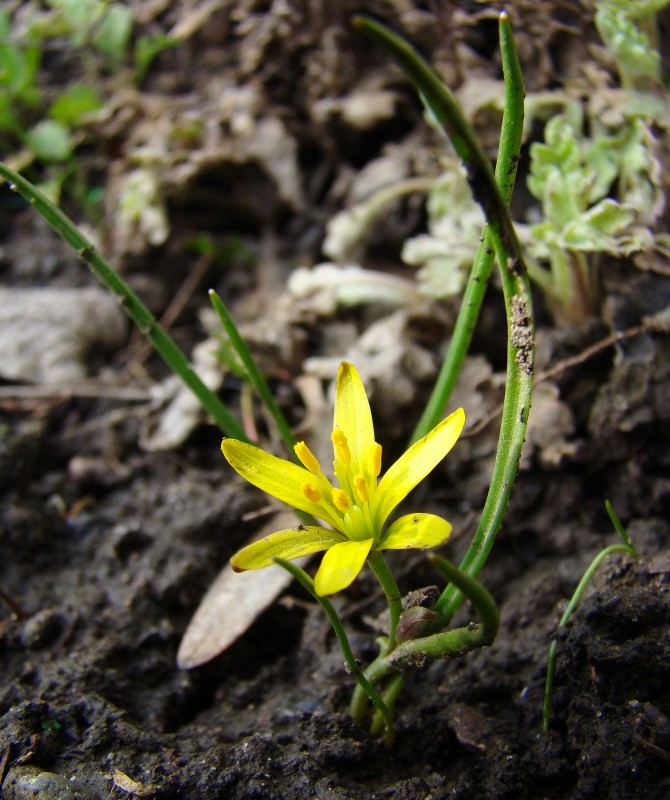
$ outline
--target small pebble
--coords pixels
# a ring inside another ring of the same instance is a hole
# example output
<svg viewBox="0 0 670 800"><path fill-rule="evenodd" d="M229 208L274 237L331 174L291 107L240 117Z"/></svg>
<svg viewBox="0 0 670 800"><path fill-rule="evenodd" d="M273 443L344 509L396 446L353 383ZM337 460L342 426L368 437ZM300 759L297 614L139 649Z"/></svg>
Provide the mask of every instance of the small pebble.
<svg viewBox="0 0 670 800"><path fill-rule="evenodd" d="M26 621L23 627L23 641L25 646L31 649L40 649L47 646L56 640L62 633L66 625L66 621L62 614L50 608L44 608Z"/></svg>
<svg viewBox="0 0 670 800"><path fill-rule="evenodd" d="M54 773L42 771L37 768L28 766L13 767L8 773L2 787L2 794L3 800L101 800L99 794L76 782Z"/></svg>

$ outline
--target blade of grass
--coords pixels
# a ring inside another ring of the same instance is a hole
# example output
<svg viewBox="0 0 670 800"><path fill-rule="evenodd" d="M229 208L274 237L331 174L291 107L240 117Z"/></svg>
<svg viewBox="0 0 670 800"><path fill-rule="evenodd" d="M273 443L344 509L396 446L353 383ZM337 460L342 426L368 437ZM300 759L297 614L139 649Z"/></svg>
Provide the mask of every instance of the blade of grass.
<svg viewBox="0 0 670 800"><path fill-rule="evenodd" d="M621 522L609 500L605 500L605 505L606 511L613 526L625 545L632 549L633 555L635 552L634 547L627 531Z"/></svg>
<svg viewBox="0 0 670 800"><path fill-rule="evenodd" d="M354 655L340 619L332 604L327 597L320 596L316 593L313 581L307 573L301 568L289 561L277 557L273 560L290 573L321 606L330 622L344 656L347 667L367 696L382 716L386 727L386 744L390 747L393 740L393 714L380 695L370 683L360 668Z"/></svg>
<svg viewBox="0 0 670 800"><path fill-rule="evenodd" d="M493 240L488 225L484 225L481 240L464 293L446 356L427 404L408 445L413 444L425 435L439 422L458 379L466 355L468 351L489 281L494 262ZM507 16L500 19L500 41L505 89L503 115L495 178L508 206L514 187L522 140L524 112L524 87L521 69Z"/></svg>
<svg viewBox="0 0 670 800"><path fill-rule="evenodd" d="M437 119L442 123L466 169L470 186L475 198L483 208L495 250L501 277L507 318L507 378L499 440L491 482L481 519L470 546L460 565L462 571L473 577L481 570L492 547L510 497L517 472L526 430L532 393L534 348L534 325L530 287L524 259L505 200L486 156L472 128L463 115L452 94L432 68L408 43L381 23L367 17L359 16L354 19L354 25L365 34L382 45L401 66ZM444 627L462 601L464 595L451 583L440 597L435 607L440 616L436 628ZM500 17L501 42L511 66L516 59L513 39L507 16L504 12ZM517 93L523 94L519 70L513 65Z"/></svg>
<svg viewBox="0 0 670 800"><path fill-rule="evenodd" d="M242 363L248 379L258 393L271 416L284 443L290 456L296 463L300 463L295 455L294 448L296 441L286 420L275 400L268 386L266 379L256 364L247 346L239 332L229 312L219 296L214 290L210 290L209 295L211 302L236 354Z"/></svg>
<svg viewBox="0 0 670 800"><path fill-rule="evenodd" d="M523 80L509 20L504 12L500 17L500 38L505 70L507 115L501 137L498 180L505 193L504 197L476 136L449 90L434 71L412 47L381 23L364 16L356 17L353 22L358 29L382 45L399 63L434 116L442 123L467 171L472 192L484 210L488 226L487 233L495 249L502 281L507 319L507 380L498 446L490 487L480 521L470 546L460 565L462 572L474 578L484 565L501 524L517 472L529 414L533 378L534 332L530 287L523 257L509 214L506 201L514 179L523 119ZM449 583L434 608L440 615L434 629L438 631L444 628L463 599L463 594L454 583ZM472 331L466 331L453 357L453 366L447 367L448 375L444 382L454 383L466 352ZM383 650L366 670L366 676L377 683L388 674L389 664ZM363 692L356 688L350 705L353 717L360 719L365 712ZM463 329L475 323L476 312L462 311L459 317ZM429 414L441 413L437 399ZM474 302L481 302L484 294L475 291ZM508 173L504 173L503 158L509 158ZM466 301L474 300L466 292Z"/></svg>
<svg viewBox="0 0 670 800"><path fill-rule="evenodd" d="M615 544L606 547L597 554L584 573L558 625L559 630L566 626L580 601L589 582L603 561L612 554L619 552L625 552L636 558L637 553L632 544ZM547 733L549 729L554 690L556 663L558 641L555 637L551 642L548 655L543 706L543 733ZM626 532L622 538L631 542Z"/></svg>
<svg viewBox="0 0 670 800"><path fill-rule="evenodd" d="M0 177L5 179L13 190L18 191L62 239L74 249L100 282L117 297L123 309L169 367L196 396L204 410L210 414L224 435L248 441L243 429L229 410L216 395L202 381L192 368L187 358L174 341L159 324L146 306L107 261L79 231L70 219L30 182L0 161Z"/></svg>

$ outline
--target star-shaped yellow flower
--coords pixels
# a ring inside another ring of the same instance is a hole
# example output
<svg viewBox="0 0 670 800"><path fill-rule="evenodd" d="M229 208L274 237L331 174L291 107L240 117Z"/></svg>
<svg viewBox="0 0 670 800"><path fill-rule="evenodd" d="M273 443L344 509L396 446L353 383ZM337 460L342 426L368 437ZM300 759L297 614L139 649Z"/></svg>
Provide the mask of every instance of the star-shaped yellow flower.
<svg viewBox="0 0 670 800"><path fill-rule="evenodd" d="M369 402L360 377L353 365L343 361L337 375L333 433L335 486L324 474L318 461L302 441L294 449L303 467L269 454L257 447L232 439L224 439L221 449L229 464L250 483L291 506L324 520L333 528L302 526L277 532L247 546L230 558L236 572L272 566L276 557L289 560L321 551L326 551L315 577L315 591L321 596L330 595L350 586L371 554L386 549L427 548L439 545L448 539L452 526L445 520L433 514L417 513L404 516L387 525L391 513L416 485L428 475L453 447L464 426L465 416L463 409L456 410L402 455L378 481L381 468L381 446L376 442Z"/></svg>

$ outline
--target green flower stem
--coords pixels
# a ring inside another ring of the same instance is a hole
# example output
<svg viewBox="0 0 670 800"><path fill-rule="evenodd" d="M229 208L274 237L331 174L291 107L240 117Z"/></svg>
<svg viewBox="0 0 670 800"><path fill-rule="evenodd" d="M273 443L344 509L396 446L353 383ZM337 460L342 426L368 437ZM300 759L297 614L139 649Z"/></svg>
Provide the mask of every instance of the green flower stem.
<svg viewBox="0 0 670 800"><path fill-rule="evenodd" d="M426 435L439 421L456 383L463 363L469 348L494 263L493 241L487 225L485 225L451 338L449 348L429 400L411 438L410 445ZM504 106L498 155L495 172L495 179L507 204L509 204L514 186L522 141L524 110L524 90L522 73L508 18L502 15L499 24L499 30L505 88Z"/></svg>
<svg viewBox="0 0 670 800"><path fill-rule="evenodd" d="M321 606L326 614L334 631L349 671L354 677L362 690L380 713L384 721L386 729L385 743L390 747L393 741L393 714L380 695L373 687L360 668L354 655L340 619L332 604L327 597L318 596L314 588L314 582L305 571L290 561L277 557L273 560L292 575Z"/></svg>
<svg viewBox="0 0 670 800"><path fill-rule="evenodd" d="M294 451L296 441L286 420L275 400L269 388L264 376L258 368L247 346L239 332L229 312L219 296L214 290L209 290L209 297L234 350L242 362L249 380L260 396L265 406L272 418L292 460L296 463L300 463Z"/></svg>
<svg viewBox="0 0 670 800"><path fill-rule="evenodd" d="M365 671L365 677L370 684L376 684L391 675L384 693L386 703L392 707L404 683L402 671L409 664L420 664L429 659L463 655L475 649L491 645L495 639L499 628L499 613L496 603L488 591L477 581L443 558L431 553L429 558L443 576L457 587L470 601L481 623L406 641L394 648L388 647L386 639L381 642L380 654ZM350 709L351 716L360 721L364 718L368 708L365 693L358 686L353 694ZM380 723L374 714L370 733L378 732Z"/></svg>
<svg viewBox="0 0 670 800"><path fill-rule="evenodd" d="M78 253L101 283L119 299L121 306L169 367L195 395L204 409L209 413L224 434L245 441L249 441L243 429L225 405L202 381L192 368L184 354L134 292L94 247L77 229L73 222L31 183L0 161L0 176L9 182L10 186L21 194L49 225L57 233Z"/></svg>
<svg viewBox="0 0 670 800"><path fill-rule="evenodd" d="M378 640L380 647L380 655L372 662L368 666L364 672L364 676L367 682L373 686L391 673L397 673L397 669L393 668L390 663L384 655L388 651L386 637L383 637ZM354 690L350 704L349 710L352 718L360 722L363 721L368 711L368 700L369 696L360 683Z"/></svg>
<svg viewBox="0 0 670 800"><path fill-rule="evenodd" d="M381 553L376 552L369 556L367 560L368 564L375 574L385 594L389 609L390 615L390 619L389 634L385 647L386 653L391 651L395 648L397 626L402 609L402 605L400 592L394 577Z"/></svg>
<svg viewBox="0 0 670 800"><path fill-rule="evenodd" d="M559 629L566 626L580 601L588 584L602 562L611 555L618 552L624 552L637 559L638 554L628 534L610 503L606 499L605 507L615 529L624 543L607 546L598 553L584 573L558 625ZM543 706L543 733L547 733L549 729L554 690L554 684L558 641L555 637L551 642L548 655Z"/></svg>
<svg viewBox="0 0 670 800"><path fill-rule="evenodd" d="M470 547L461 564L461 569L473 577L477 575L485 562L501 524L516 476L527 425L532 391L534 347L534 326L530 286L524 259L505 200L486 156L472 128L465 119L452 94L434 71L410 45L383 25L367 17L355 17L354 25L385 47L401 66L437 119L442 123L467 171L469 183L474 196L484 210L499 265L506 309L508 335L506 388L497 453L489 491L478 527ZM453 583L446 588L435 607L440 616L435 626L438 631L446 625L464 596ZM501 14L501 38L505 40L504 48L513 48L512 37L506 14ZM521 98L523 91L520 82L515 89Z"/></svg>
<svg viewBox="0 0 670 800"><path fill-rule="evenodd" d="M405 683L405 678L403 674L399 673L392 677L383 695L384 700L388 708L393 712L395 709L395 703ZM385 721L378 709L375 709L370 728L370 735L375 738L381 735L385 725Z"/></svg>

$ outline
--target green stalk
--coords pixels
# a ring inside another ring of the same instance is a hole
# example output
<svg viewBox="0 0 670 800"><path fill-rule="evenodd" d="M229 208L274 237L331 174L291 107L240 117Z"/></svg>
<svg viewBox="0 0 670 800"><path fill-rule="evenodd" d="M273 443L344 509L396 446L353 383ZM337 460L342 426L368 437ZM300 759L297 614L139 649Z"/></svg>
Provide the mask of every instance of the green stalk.
<svg viewBox="0 0 670 800"><path fill-rule="evenodd" d="M390 622L388 639L385 648L386 652L392 651L396 643L396 634L398 623L402 609L401 595L394 577L381 553L377 552L368 557L368 564L376 576L385 594L390 614Z"/></svg>
<svg viewBox="0 0 670 800"><path fill-rule="evenodd" d="M405 684L405 678L403 674L399 673L393 676L389 682L383 696L385 703L390 710L394 713L396 700ZM370 730L370 735L375 738L381 735L385 725L385 721L378 708L374 710Z"/></svg>
<svg viewBox="0 0 670 800"><path fill-rule="evenodd" d="M607 547L598 553L584 573L558 625L559 630L567 625L575 609L580 601L587 586L594 574L605 559L616 552L625 552L635 557L637 553L631 546L624 544L615 544ZM550 645L547 663L547 670L545 682L545 689L543 707L543 733L547 733L549 728L554 690L554 684L558 641L555 637Z"/></svg>
<svg viewBox="0 0 670 800"><path fill-rule="evenodd" d="M393 713L376 690L372 686L360 668L352 650L341 621L331 602L325 597L318 595L315 590L313 581L305 571L291 562L275 556L274 561L291 574L320 605L326 614L330 622L344 656L347 667L367 696L382 716L386 726L386 744L391 747L393 739Z"/></svg>
<svg viewBox="0 0 670 800"><path fill-rule="evenodd" d="M638 553L633 545L629 535L609 501L605 500L606 510L615 529L622 540L623 544L610 545L597 554L583 575L558 625L558 629L566 626L580 601L589 582L601 564L608 556L618 552L624 552L636 558ZM547 733L549 729L554 691L554 687L558 641L555 637L551 642L548 655L543 706L543 733Z"/></svg>
<svg viewBox="0 0 670 800"><path fill-rule="evenodd" d="M506 388L497 453L490 487L480 522L469 549L460 565L461 570L473 577L478 574L487 558L501 524L516 476L527 425L532 391L534 348L534 326L530 287L523 255L506 203L487 158L472 128L464 117L452 94L427 62L406 42L379 22L366 17L356 17L354 23L364 33L379 43L396 59L438 120L442 123L466 169L471 190L485 212L500 271L506 310L508 335ZM435 607L440 616L436 626L438 630L446 625L464 596L453 583L446 588ZM506 13L500 16L501 44L511 65L515 62L513 40ZM520 98L523 94L522 85L518 82L514 90ZM520 74L513 66L516 81Z"/></svg>
<svg viewBox="0 0 670 800"><path fill-rule="evenodd" d="M494 263L493 241L487 225L485 225L451 338L448 351L427 404L409 443L413 444L429 432L439 421L459 376L465 357L468 352ZM524 90L522 73L510 27L508 18L501 16L499 30L505 88L504 105L495 179L508 206L513 192L522 141L524 110Z"/></svg>
<svg viewBox="0 0 670 800"><path fill-rule="evenodd" d="M286 420L271 392L264 376L258 368L249 350L226 307L219 296L214 290L209 290L209 296L212 304L233 348L243 364L247 377L260 396L266 408L272 417L290 456L295 462L299 463L294 451L296 441Z"/></svg>
<svg viewBox="0 0 670 800"><path fill-rule="evenodd" d="M383 654L380 654L365 670L363 674L365 679L370 685L374 685L387 676L390 672L394 672L394 679L397 674ZM363 722L368 710L368 702L369 695L365 690L361 682L354 690L350 704L349 709L352 718L359 722ZM386 645L387 641L386 637L382 637L380 647L381 653L387 653Z"/></svg>
<svg viewBox="0 0 670 800"><path fill-rule="evenodd" d="M245 441L249 441L243 429L225 405L202 381L192 368L187 358L135 293L85 237L79 232L73 222L31 183L0 161L0 176L8 181L12 189L19 192L62 239L74 249L102 284L117 297L123 309L169 367L195 395L204 409L209 413L224 434Z"/></svg>
<svg viewBox="0 0 670 800"><path fill-rule="evenodd" d="M470 601L481 623L407 640L394 647L383 641L380 650L380 654L365 671L365 676L369 683L377 683L390 675L384 695L387 704L392 707L404 683L403 669L412 664L422 664L428 659L432 660L452 656L461 656L475 649L491 645L495 639L499 628L499 614L497 605L488 591L474 578L461 571L444 558L431 554L429 558L443 576L454 584ZM367 702L361 688L357 686L350 705L350 712L355 719L362 720L367 710ZM371 734L378 733L380 722L375 714L372 721Z"/></svg>

